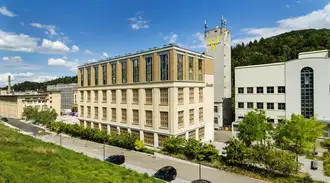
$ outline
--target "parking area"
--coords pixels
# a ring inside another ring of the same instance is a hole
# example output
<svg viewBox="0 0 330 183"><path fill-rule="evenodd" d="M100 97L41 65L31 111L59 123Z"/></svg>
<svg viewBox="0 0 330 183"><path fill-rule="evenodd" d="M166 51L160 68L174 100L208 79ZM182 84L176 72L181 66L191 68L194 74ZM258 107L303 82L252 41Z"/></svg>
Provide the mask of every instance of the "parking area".
<svg viewBox="0 0 330 183"><path fill-rule="evenodd" d="M215 133L214 136L214 140L217 142L223 142L223 143L229 140L232 136L232 132L230 131L219 131L215 130L214 133Z"/></svg>

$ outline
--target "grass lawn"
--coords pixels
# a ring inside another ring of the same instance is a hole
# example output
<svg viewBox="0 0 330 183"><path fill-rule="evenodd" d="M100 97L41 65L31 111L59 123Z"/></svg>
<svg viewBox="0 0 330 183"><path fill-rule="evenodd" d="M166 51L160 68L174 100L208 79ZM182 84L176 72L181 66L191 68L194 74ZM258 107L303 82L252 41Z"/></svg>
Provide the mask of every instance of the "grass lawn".
<svg viewBox="0 0 330 183"><path fill-rule="evenodd" d="M32 137L21 134L5 126L0 121L0 183L23 183L75 183L161 183L162 181L157 180L145 174L140 174L134 171L126 169L122 167L98 160L73 151L58 146L50 143L43 142Z"/></svg>

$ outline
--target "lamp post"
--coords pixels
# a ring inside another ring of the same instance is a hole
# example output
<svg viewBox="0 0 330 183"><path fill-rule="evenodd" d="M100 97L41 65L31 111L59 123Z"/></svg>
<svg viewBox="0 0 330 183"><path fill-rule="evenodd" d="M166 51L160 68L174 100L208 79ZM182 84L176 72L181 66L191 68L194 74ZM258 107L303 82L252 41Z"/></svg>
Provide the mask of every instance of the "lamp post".
<svg viewBox="0 0 330 183"><path fill-rule="evenodd" d="M201 149L201 144L199 147L199 152L197 156L199 161L199 180L201 180L201 159L200 155Z"/></svg>
<svg viewBox="0 0 330 183"><path fill-rule="evenodd" d="M105 141L104 139L103 148L103 160L105 160Z"/></svg>

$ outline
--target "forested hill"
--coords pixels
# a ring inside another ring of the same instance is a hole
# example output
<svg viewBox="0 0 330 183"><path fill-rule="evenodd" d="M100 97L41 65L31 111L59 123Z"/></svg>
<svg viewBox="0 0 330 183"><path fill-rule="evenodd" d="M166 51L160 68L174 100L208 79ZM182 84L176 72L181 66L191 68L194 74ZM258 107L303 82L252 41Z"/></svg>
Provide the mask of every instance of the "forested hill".
<svg viewBox="0 0 330 183"><path fill-rule="evenodd" d="M233 48L232 49L232 68L239 66L262 64L278 62L282 62L298 58L297 57L300 52L312 51L324 49L330 49L330 29L309 29L307 30L302 30L294 31L278 35L270 38L264 39L262 38L258 41L251 42L245 45L244 44L240 44Z"/></svg>
<svg viewBox="0 0 330 183"><path fill-rule="evenodd" d="M63 77L48 81L44 82L34 82L26 81L22 83L14 84L12 87L13 90L14 88L14 91L18 91L35 90L41 90L46 91L47 84L48 85L53 85L61 83L65 84L72 83L77 83L77 76L67 76ZM3 89L7 89L7 86L3 88Z"/></svg>

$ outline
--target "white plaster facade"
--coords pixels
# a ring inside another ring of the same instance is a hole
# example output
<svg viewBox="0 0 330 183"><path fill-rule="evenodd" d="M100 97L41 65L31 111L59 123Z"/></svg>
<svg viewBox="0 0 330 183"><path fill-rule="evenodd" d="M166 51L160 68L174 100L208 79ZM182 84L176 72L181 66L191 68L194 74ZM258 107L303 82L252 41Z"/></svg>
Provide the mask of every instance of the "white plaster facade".
<svg viewBox="0 0 330 183"><path fill-rule="evenodd" d="M305 100L302 96L302 88L301 83L314 83L308 86L313 86L313 93L310 102L305 103L312 106L312 110L311 114L320 120L324 120L326 122L330 122L330 111L328 104L330 101L330 63L328 55L328 50L321 50L312 52L300 53L298 59L280 63L246 66L235 68L235 99L236 105L235 112L236 114L235 119L239 121L246 113L257 107L257 103L263 103L263 110L265 110L268 117L274 119L274 123L278 122L282 119L289 118L293 113L297 114L310 115L303 112L302 101ZM305 68L311 68L313 73L313 78L302 77L302 70ZM263 87L263 93L257 93L257 87ZM274 92L268 92L267 87L274 87ZM252 94L247 91L249 87L254 89ZM284 93L279 91L279 87L285 88ZM280 102L283 106L279 109ZM268 106L267 103L271 103L273 104ZM253 103L253 108L251 108L251 103ZM273 106L274 104L274 109L269 109Z"/></svg>

